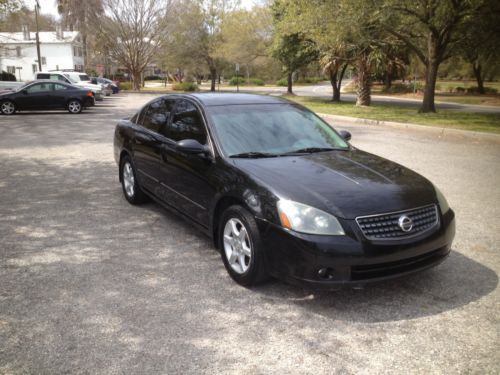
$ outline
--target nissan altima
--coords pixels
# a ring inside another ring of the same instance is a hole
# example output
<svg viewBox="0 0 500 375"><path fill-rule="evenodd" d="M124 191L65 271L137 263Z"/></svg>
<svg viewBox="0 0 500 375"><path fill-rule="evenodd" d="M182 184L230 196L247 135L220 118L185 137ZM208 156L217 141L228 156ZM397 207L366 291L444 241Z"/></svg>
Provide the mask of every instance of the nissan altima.
<svg viewBox="0 0 500 375"><path fill-rule="evenodd" d="M247 94L206 94L177 94L162 96L151 101L129 119L121 120L116 126L114 138L114 154L124 195L128 203L137 204L152 199L186 219L212 238L228 273L239 285L252 286L271 276L302 286L329 289L344 284L356 285L403 276L435 266L449 255L455 232L454 213L437 187L415 172L396 163L355 148L348 142L351 136L347 131L337 131L315 114L304 107L280 98Z"/></svg>

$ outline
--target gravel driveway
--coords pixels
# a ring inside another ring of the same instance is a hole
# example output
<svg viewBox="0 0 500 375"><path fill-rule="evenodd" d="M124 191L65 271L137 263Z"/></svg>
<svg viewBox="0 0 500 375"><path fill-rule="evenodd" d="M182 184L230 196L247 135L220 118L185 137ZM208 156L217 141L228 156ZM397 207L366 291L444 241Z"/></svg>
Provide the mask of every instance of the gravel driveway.
<svg viewBox="0 0 500 375"><path fill-rule="evenodd" d="M478 139L458 132L440 136L436 132L375 126L337 124L353 133L353 145L401 163L427 176L443 190L457 216L457 233L451 257L439 267L406 279L370 286L364 289L319 293L298 289L274 280L251 291L232 283L209 239L153 203L134 208L123 199L112 154L112 137L116 119L127 116L152 96L120 94L77 116L61 112L0 116L0 373L57 374L61 373L118 374L194 373L291 374L372 373L500 373L499 327L500 295L498 287L500 228L500 138Z"/></svg>

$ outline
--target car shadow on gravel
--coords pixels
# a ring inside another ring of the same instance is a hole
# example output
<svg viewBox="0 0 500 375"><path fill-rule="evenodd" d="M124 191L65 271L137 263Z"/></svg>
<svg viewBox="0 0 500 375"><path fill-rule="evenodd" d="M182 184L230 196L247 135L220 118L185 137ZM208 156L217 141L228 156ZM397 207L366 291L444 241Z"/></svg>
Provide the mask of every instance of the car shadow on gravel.
<svg viewBox="0 0 500 375"><path fill-rule="evenodd" d="M446 260L435 268L414 274L407 277L366 285L363 289L357 290L345 287L335 291L318 291L301 289L278 282L265 284L255 289L265 299L290 301L311 311L333 319L369 323L413 319L438 314L464 306L479 299L495 290L498 284L498 275L491 269L454 250Z"/></svg>

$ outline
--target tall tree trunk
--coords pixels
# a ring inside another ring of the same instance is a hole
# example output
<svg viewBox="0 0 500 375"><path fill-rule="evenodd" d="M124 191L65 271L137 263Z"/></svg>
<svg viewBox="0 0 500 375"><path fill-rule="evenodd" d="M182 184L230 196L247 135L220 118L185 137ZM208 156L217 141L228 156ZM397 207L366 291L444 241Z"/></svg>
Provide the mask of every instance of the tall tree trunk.
<svg viewBox="0 0 500 375"><path fill-rule="evenodd" d="M345 63L340 71L338 75L337 86L336 90L334 90L334 94L333 99L334 102L340 102L341 90L342 81L346 70L348 66L348 63ZM337 98L336 95L336 91L337 93Z"/></svg>
<svg viewBox="0 0 500 375"><path fill-rule="evenodd" d="M424 96L421 108L420 108L419 112L422 113L436 112L435 105L435 89L439 65L439 61L433 56L431 55L426 67L426 81L424 91Z"/></svg>
<svg viewBox="0 0 500 375"><path fill-rule="evenodd" d="M435 105L435 89L438 71L441 60L438 53L438 42L434 36L430 33L428 41L428 55L426 63L426 72L425 70L426 81L424 91L424 96L421 108L420 108L419 112L422 113L436 112Z"/></svg>
<svg viewBox="0 0 500 375"><path fill-rule="evenodd" d="M131 72L133 84L133 89L136 91L140 91L141 85L141 81L142 81L141 77L141 73L140 71L132 70Z"/></svg>
<svg viewBox="0 0 500 375"><path fill-rule="evenodd" d="M340 91L337 82L338 82L337 78L338 74L338 69L332 69L329 69L329 77L333 92L332 101L335 102L340 102Z"/></svg>
<svg viewBox="0 0 500 375"><path fill-rule="evenodd" d="M386 91L386 92L390 90L392 86L392 81L394 72L394 68L392 63L388 63L386 68L384 80L384 91Z"/></svg>
<svg viewBox="0 0 500 375"><path fill-rule="evenodd" d="M481 64L478 62L472 64L473 70L478 86L478 90L479 94L485 94L486 92L484 86L484 79L482 75L482 69Z"/></svg>
<svg viewBox="0 0 500 375"><path fill-rule="evenodd" d="M211 92L215 92L216 87L217 73L217 69L214 67L210 67L211 83Z"/></svg>
<svg viewBox="0 0 500 375"><path fill-rule="evenodd" d="M292 87L293 83L292 78L293 72L289 72L287 76L287 93L291 95L293 95L293 92Z"/></svg>
<svg viewBox="0 0 500 375"><path fill-rule="evenodd" d="M367 54L364 54L358 58L357 65L357 97L356 106L369 106L371 103L371 70L370 65Z"/></svg>

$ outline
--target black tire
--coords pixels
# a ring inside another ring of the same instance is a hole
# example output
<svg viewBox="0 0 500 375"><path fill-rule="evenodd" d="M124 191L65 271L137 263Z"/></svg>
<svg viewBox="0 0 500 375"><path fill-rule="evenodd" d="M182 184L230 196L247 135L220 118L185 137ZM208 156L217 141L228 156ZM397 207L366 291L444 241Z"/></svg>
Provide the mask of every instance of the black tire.
<svg viewBox="0 0 500 375"><path fill-rule="evenodd" d="M121 161L119 170L122 187L123 192L126 199L130 204L137 205L143 203L147 201L147 197L140 187L138 183L135 167L131 160L130 156L124 156ZM131 181L129 177L131 173L132 179Z"/></svg>
<svg viewBox="0 0 500 375"><path fill-rule="evenodd" d="M82 102L79 100L76 99L72 99L68 101L67 108L68 112L72 114L78 114L82 112L83 106Z"/></svg>
<svg viewBox="0 0 500 375"><path fill-rule="evenodd" d="M0 112L5 115L13 115L16 111L17 109L14 102L10 100L6 100L1 102L0 103Z"/></svg>
<svg viewBox="0 0 500 375"><path fill-rule="evenodd" d="M260 236L255 219L251 213L243 207L238 205L233 205L226 209L221 217L219 225L219 241L222 259L225 267L232 279L242 286L249 287L256 285L266 280L268 276L265 266L263 249ZM233 223L238 223L244 227L248 236L247 244L249 244L251 255L248 260L240 251L240 256L244 257L244 266L239 265L242 268L236 271L234 267L238 268L236 263L241 263L241 260L230 262L228 252L232 253L235 246L225 242L225 233L226 225L231 221Z"/></svg>

